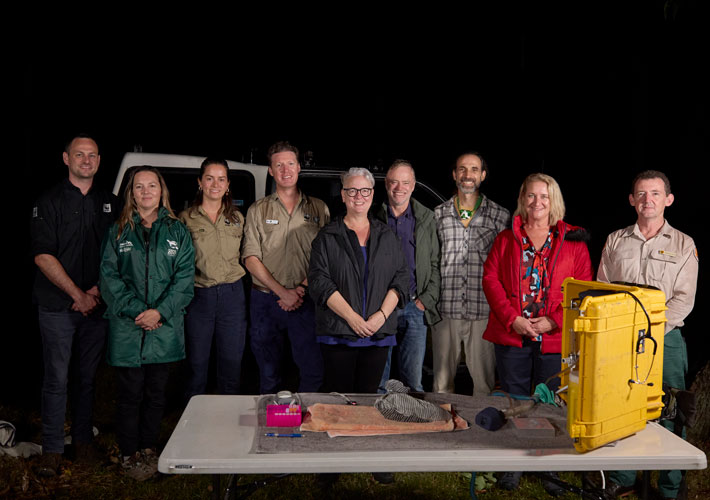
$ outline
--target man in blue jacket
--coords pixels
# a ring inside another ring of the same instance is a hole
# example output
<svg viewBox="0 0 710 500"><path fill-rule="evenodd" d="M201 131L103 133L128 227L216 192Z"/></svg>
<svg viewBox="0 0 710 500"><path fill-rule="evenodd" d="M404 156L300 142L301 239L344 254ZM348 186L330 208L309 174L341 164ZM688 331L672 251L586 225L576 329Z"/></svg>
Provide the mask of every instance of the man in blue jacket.
<svg viewBox="0 0 710 500"><path fill-rule="evenodd" d="M440 251L433 211L424 206L411 197L416 183L415 172L410 162L401 159L395 161L389 168L386 175L387 202L383 203L377 213L377 217L384 222L398 235L408 266L410 278L409 301L398 317L397 345L394 349L399 379L414 391L424 392L422 382L422 371L426 348L427 325L432 325L441 320L436 307L439 298L440 275L439 270L439 258ZM390 378L391 360L393 349L391 348L380 386L382 390L386 381Z"/></svg>

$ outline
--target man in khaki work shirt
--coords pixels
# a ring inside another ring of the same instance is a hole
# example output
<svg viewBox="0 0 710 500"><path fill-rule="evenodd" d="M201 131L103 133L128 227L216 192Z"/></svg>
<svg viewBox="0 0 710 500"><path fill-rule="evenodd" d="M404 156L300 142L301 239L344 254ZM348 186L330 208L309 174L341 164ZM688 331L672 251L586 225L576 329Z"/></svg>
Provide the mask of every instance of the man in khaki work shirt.
<svg viewBox="0 0 710 500"><path fill-rule="evenodd" d="M299 392L318 392L322 381L323 367L320 349L315 340L315 318L314 305L307 293L307 278L312 242L320 229L329 222L330 215L327 207L322 200L305 195L296 187L300 165L298 161L298 149L286 142L279 142L268 148L269 172L276 185L276 192L255 202L247 211L242 258L253 279L250 308L251 320L251 347L259 367L260 377L260 391L263 395L284 389L281 372L284 356L286 334L288 335L294 360L299 369L300 383L298 388Z"/></svg>
<svg viewBox="0 0 710 500"><path fill-rule="evenodd" d="M637 213L637 222L633 225L610 234L603 250L597 279L606 282L626 282L653 286L663 291L666 297L666 322L664 340L663 385L685 390L685 375L687 371L687 353L684 339L680 331L684 319L693 308L697 283L698 265L698 254L692 238L671 227L664 217L664 210L673 203L674 199L667 176L661 172L650 170L638 174L633 182L629 201ZM612 471L609 475L611 482L607 489L612 497L624 494L633 488L636 477L636 471ZM681 471L660 471L658 485L661 495L666 498L677 498L682 476ZM683 429L676 429L673 420L662 420L664 426L680 435Z"/></svg>

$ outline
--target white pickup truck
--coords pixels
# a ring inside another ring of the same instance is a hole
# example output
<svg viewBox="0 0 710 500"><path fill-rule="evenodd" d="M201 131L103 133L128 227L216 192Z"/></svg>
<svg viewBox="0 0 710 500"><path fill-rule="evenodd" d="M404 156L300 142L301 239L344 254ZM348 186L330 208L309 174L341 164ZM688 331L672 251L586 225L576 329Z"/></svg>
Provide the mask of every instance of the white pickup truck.
<svg viewBox="0 0 710 500"><path fill-rule="evenodd" d="M112 192L122 198L125 187L126 175L132 167L147 165L158 168L164 176L170 192L171 204L176 213L190 205L197 191L197 180L200 165L205 158L194 156L137 152L125 153ZM275 187L265 165L249 164L228 160L231 192L235 203L244 215L251 203L274 191ZM299 185L304 192L321 199L327 203L332 214L342 213L343 209L340 193L340 175L343 170L302 168L299 177ZM420 202L432 209L445 200L440 194L425 184L418 181L413 196ZM378 205L386 196L384 185L384 173L374 173L376 181L374 206Z"/></svg>
<svg viewBox="0 0 710 500"><path fill-rule="evenodd" d="M162 172L170 191L171 205L177 214L191 204L197 191L197 180L199 169L204 157L136 152L125 153L112 192L122 198L130 169L139 166L147 165L155 167ZM268 167L264 165L242 163L228 160L231 192L235 204L245 216L250 204L275 190L275 186L268 174ZM302 168L298 183L303 191L327 202L332 216L345 212L342 201L340 176L343 170ZM432 209L445 200L440 194L425 184L418 181L413 195L419 202ZM373 173L376 180L374 206L378 206L386 197L383 173ZM248 344L242 366L243 373L256 373L257 369ZM242 389L256 393L258 389L254 377L243 377ZM429 380L432 373L429 347L425 361L425 378ZM296 373L294 368L285 368L285 373ZM250 287L250 279L247 273L246 282ZM289 365L293 362L288 360L284 362Z"/></svg>

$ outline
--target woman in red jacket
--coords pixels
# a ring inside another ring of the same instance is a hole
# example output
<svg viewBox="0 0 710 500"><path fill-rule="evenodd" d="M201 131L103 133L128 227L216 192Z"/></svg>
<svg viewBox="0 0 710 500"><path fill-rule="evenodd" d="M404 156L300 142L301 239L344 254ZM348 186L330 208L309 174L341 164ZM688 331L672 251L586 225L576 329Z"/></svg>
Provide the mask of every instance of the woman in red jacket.
<svg viewBox="0 0 710 500"><path fill-rule="evenodd" d="M491 312L483 338L495 344L496 365L501 389L510 394L529 396L537 385L558 373L561 369L562 281L568 277L584 280L592 280L593 273L586 242L588 237L585 230L563 222L565 207L559 186L553 178L544 174L530 174L521 186L512 229L505 230L498 235L484 265L483 287ZM517 488L522 472L505 472L498 480L498 486L509 491ZM544 489L553 496L564 494L565 490L550 481L543 481ZM546 384L554 392L559 386L559 378L555 378Z"/></svg>
<svg viewBox="0 0 710 500"><path fill-rule="evenodd" d="M562 221L565 211L564 201L557 182L548 175L537 173L528 176L521 187L512 228L501 232L497 237L484 265L483 288L492 312L483 338L495 344L497 370L502 390L511 394L529 396L537 385L558 372L561 368L562 282L567 277L592 281L593 272L587 246L588 233L584 229L570 225ZM554 392L559 386L559 378L555 378L547 384Z"/></svg>

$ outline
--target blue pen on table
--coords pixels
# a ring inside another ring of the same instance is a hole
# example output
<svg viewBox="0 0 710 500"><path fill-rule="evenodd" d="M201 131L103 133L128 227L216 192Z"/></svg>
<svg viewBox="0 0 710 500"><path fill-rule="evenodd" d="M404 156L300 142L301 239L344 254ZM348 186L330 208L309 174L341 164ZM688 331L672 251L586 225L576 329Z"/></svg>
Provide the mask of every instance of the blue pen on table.
<svg viewBox="0 0 710 500"><path fill-rule="evenodd" d="M288 433L284 434L278 433L266 433L265 436L268 437L287 437L298 438L302 437L302 434L298 433Z"/></svg>

